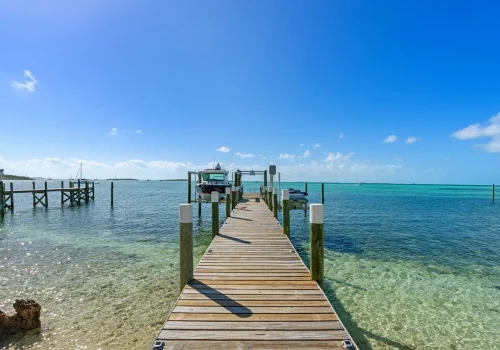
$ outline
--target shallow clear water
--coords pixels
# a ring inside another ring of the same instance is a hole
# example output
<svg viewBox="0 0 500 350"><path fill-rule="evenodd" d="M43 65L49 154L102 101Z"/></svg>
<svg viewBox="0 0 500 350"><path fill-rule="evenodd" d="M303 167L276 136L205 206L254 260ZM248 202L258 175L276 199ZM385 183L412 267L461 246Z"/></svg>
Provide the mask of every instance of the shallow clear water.
<svg viewBox="0 0 500 350"><path fill-rule="evenodd" d="M481 343L481 348L500 349L500 207L490 203L491 188L482 186L371 185L327 184L325 208L325 256L326 292L343 321L362 349L471 349ZM186 182L115 182L115 209L109 207L109 182L102 181L96 187L96 201L87 206L61 208L59 195L50 195L49 210L31 209L31 195L17 195L15 214L8 213L0 227L0 309L10 311L15 298L35 298L42 306L42 334L0 341L0 347L44 349L109 349L113 348L144 349L148 347L175 301L178 293L178 238L177 205L186 201ZM292 215L292 241L306 262L308 258L308 218L296 210ZM195 221L195 239L196 259L200 258L210 241L210 210L204 205L202 218ZM320 184L308 184L311 202L320 201ZM31 183L15 182L16 188L29 187ZM246 188L258 190L258 184L246 183ZM303 188L303 184L281 184L286 186ZM55 182L48 187L55 187L60 183Z"/></svg>

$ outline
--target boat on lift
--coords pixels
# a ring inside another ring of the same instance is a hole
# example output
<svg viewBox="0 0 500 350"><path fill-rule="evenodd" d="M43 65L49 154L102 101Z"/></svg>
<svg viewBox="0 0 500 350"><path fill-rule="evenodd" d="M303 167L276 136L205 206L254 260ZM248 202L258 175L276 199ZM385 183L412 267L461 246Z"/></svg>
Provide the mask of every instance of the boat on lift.
<svg viewBox="0 0 500 350"><path fill-rule="evenodd" d="M196 188L198 196L198 200L205 202L211 202L211 194L213 190L219 192L219 200L224 199L225 195L226 188L231 187L228 178L228 171L222 169L218 162L217 165L212 169L206 169L197 173L202 175L197 178Z"/></svg>
<svg viewBox="0 0 500 350"><path fill-rule="evenodd" d="M294 188L289 188L289 203L290 209L303 209L307 208L307 205L309 201L307 197L309 193L293 189Z"/></svg>

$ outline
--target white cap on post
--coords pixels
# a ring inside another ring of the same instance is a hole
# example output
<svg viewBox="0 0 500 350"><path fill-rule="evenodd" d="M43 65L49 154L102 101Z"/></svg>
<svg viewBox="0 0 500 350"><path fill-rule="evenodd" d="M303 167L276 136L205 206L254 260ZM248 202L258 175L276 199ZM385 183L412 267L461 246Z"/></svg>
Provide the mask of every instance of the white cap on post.
<svg viewBox="0 0 500 350"><path fill-rule="evenodd" d="M191 223L193 222L192 205L193 204L180 204L179 207L179 222L182 223Z"/></svg>
<svg viewBox="0 0 500 350"><path fill-rule="evenodd" d="M323 204L311 204L310 207L310 223L313 224L324 224L324 208Z"/></svg>
<svg viewBox="0 0 500 350"><path fill-rule="evenodd" d="M231 188L230 187L226 187L225 190L225 194L229 195L230 193L231 195Z"/></svg>
<svg viewBox="0 0 500 350"><path fill-rule="evenodd" d="M273 187L273 195L276 194L277 194L277 188L275 187Z"/></svg>
<svg viewBox="0 0 500 350"><path fill-rule="evenodd" d="M287 189L283 189L282 192L282 200L289 200L289 190Z"/></svg>
<svg viewBox="0 0 500 350"><path fill-rule="evenodd" d="M212 191L211 194L211 202L214 203L218 203L219 201L219 192L217 191Z"/></svg>

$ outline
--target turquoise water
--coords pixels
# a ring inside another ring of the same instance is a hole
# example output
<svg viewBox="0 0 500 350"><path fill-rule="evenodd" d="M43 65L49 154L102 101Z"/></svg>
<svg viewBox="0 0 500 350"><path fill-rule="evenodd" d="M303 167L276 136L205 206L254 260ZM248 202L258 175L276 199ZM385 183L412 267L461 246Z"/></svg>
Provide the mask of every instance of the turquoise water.
<svg viewBox="0 0 500 350"><path fill-rule="evenodd" d="M491 189L486 186L327 184L325 208L325 255L326 293L361 349L469 349L473 348L500 349L500 205L491 205ZM102 181L96 187L96 201L88 206L60 208L60 196L52 194L49 200L49 210L31 208L31 195L17 195L15 214L8 213L0 227L0 310L9 311L15 298L35 298L42 306L42 334L1 340L0 346L16 349L109 349L114 348L143 349L148 347L175 301L178 293L178 238L177 205L186 201L186 182L115 182L115 209L109 207L109 182ZM292 212L292 240L304 260L308 261L308 221L302 212ZM195 255L198 260L210 241L210 209L204 205L202 218L195 220ZM320 201L320 184L308 184L311 202ZM247 189L257 191L259 184L245 183ZM304 184L282 184L282 187L303 188ZM31 183L15 182L16 188L29 187Z"/></svg>

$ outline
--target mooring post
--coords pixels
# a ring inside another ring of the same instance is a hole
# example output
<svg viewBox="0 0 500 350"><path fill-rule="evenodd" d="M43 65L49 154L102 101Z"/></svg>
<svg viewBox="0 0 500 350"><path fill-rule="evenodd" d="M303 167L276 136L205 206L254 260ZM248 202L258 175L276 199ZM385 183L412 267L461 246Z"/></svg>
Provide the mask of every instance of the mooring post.
<svg viewBox="0 0 500 350"><path fill-rule="evenodd" d="M4 193L4 185L3 181L0 181L0 218L4 218L5 211L5 207L4 200L5 200Z"/></svg>
<svg viewBox="0 0 500 350"><path fill-rule="evenodd" d="M197 200L198 202L198 217L201 218L202 214L202 212L201 197L199 193ZM198 173L198 183L201 184L202 180L202 174L200 173Z"/></svg>
<svg viewBox="0 0 500 350"><path fill-rule="evenodd" d="M74 191L69 191L70 199L70 205L73 206L74 204ZM69 189L73 189L74 187L74 183L73 181L69 181Z"/></svg>
<svg viewBox="0 0 500 350"><path fill-rule="evenodd" d="M44 182L44 204L45 208L48 208L48 191L47 182Z"/></svg>
<svg viewBox="0 0 500 350"><path fill-rule="evenodd" d="M33 192L32 191L33 197L33 207L35 208L37 203L36 202L35 186L35 182L33 180L32 184Z"/></svg>
<svg viewBox="0 0 500 350"><path fill-rule="evenodd" d="M217 191L213 191L211 192L212 212L212 238L216 238L215 237L219 232L219 192Z"/></svg>
<svg viewBox="0 0 500 350"><path fill-rule="evenodd" d="M64 181L61 181L61 208L64 204Z"/></svg>
<svg viewBox="0 0 500 350"><path fill-rule="evenodd" d="M317 282L319 286L323 289L324 281L324 206L321 204L311 204L310 207L310 275L311 279Z"/></svg>
<svg viewBox="0 0 500 350"><path fill-rule="evenodd" d="M179 204L179 211L180 241L180 291L182 292L187 283L193 279L193 225L192 204Z"/></svg>
<svg viewBox="0 0 500 350"><path fill-rule="evenodd" d="M13 184L14 183L10 182L10 210L13 211L14 211L14 194L13 190L14 192Z"/></svg>
<svg viewBox="0 0 500 350"><path fill-rule="evenodd" d="M309 191L308 190L308 184L309 183L305 182L305 192Z"/></svg>
<svg viewBox="0 0 500 350"><path fill-rule="evenodd" d="M273 211L272 194L273 192L271 187L269 187L268 190L268 207L271 212Z"/></svg>
<svg viewBox="0 0 500 350"><path fill-rule="evenodd" d="M267 170L264 170L264 187L268 188L267 187Z"/></svg>
<svg viewBox="0 0 500 350"><path fill-rule="evenodd" d="M321 190L321 203L324 204L324 198L325 200L324 193L324 183L322 183Z"/></svg>
<svg viewBox="0 0 500 350"><path fill-rule="evenodd" d="M492 188L492 201L494 204L495 198L495 186L493 183Z"/></svg>
<svg viewBox="0 0 500 350"><path fill-rule="evenodd" d="M286 234L290 239L290 220L289 199L289 190L287 189L283 189L282 192L282 212L283 230L284 234Z"/></svg>
<svg viewBox="0 0 500 350"><path fill-rule="evenodd" d="M275 187L273 187L273 214L276 219L278 219L278 209L279 205L278 200L277 188Z"/></svg>
<svg viewBox="0 0 500 350"><path fill-rule="evenodd" d="M111 182L111 208L113 208L114 204L114 184L115 183Z"/></svg>
<svg viewBox="0 0 500 350"><path fill-rule="evenodd" d="M94 202L95 198L95 182L92 182L92 196L91 198Z"/></svg>
<svg viewBox="0 0 500 350"><path fill-rule="evenodd" d="M188 182L187 180L188 184L188 203L191 203L191 171L188 171Z"/></svg>
<svg viewBox="0 0 500 350"><path fill-rule="evenodd" d="M87 180L85 183L85 203L88 204L90 199L89 190L89 184Z"/></svg>
<svg viewBox="0 0 500 350"><path fill-rule="evenodd" d="M81 180L79 179L78 178L77 187L78 185L77 190L77 204L80 205L81 205Z"/></svg>
<svg viewBox="0 0 500 350"><path fill-rule="evenodd" d="M232 188L231 198L232 196L232 209L234 210L236 206L237 202L237 200L236 196L237 196L236 188L234 185Z"/></svg>
<svg viewBox="0 0 500 350"><path fill-rule="evenodd" d="M226 198L225 196L226 208L226 218L230 217L231 207L231 199L230 192L231 194L231 189L230 187L226 187L225 190Z"/></svg>

